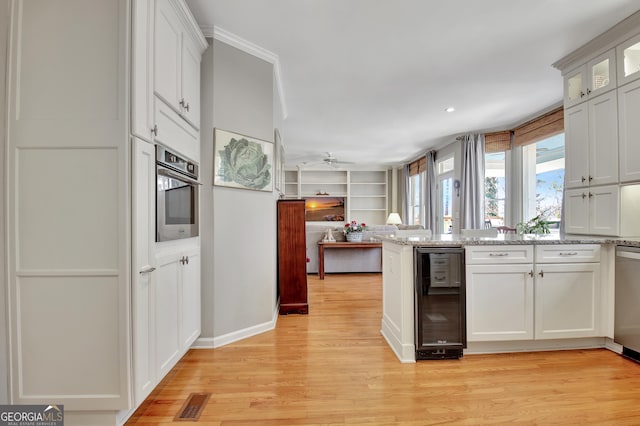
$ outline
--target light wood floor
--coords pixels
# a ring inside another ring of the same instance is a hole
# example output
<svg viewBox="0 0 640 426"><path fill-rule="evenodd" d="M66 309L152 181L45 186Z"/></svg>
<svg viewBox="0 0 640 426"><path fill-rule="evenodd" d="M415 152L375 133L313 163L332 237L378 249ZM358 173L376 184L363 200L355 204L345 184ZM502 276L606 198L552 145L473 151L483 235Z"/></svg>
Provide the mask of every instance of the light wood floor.
<svg viewBox="0 0 640 426"><path fill-rule="evenodd" d="M191 350L158 387L127 424L132 425L159 425L170 424L191 392L208 392L212 394L198 422L185 424L227 425L325 425L329 424L410 425L452 424L457 425L499 424L520 425L575 424L640 425L640 365L606 350L591 350L491 355L466 355L462 360L422 361L415 364L401 364L380 335L381 315L381 276L377 274L328 275L323 282L309 275L310 315L280 316L275 330L214 350Z"/></svg>

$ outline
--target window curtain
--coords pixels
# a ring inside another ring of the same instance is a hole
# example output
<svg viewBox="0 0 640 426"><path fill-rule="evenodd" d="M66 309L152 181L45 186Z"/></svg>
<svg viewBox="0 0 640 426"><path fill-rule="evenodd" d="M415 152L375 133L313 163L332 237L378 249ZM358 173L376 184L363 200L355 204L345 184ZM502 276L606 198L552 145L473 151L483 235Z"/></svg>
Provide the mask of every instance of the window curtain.
<svg viewBox="0 0 640 426"><path fill-rule="evenodd" d="M410 218L412 213L411 199L410 195L410 165L408 164L403 167L404 181L402 209L402 217L403 223L407 224L411 224Z"/></svg>
<svg viewBox="0 0 640 426"><path fill-rule="evenodd" d="M484 201L485 196L484 189L484 134L470 134L463 137L462 144L462 174L460 208L461 212L461 229L480 229L484 228Z"/></svg>
<svg viewBox="0 0 640 426"><path fill-rule="evenodd" d="M425 214L425 228L430 229L433 233L437 233L437 192L436 185L437 185L435 169L435 161L436 151L428 151L425 156L425 161L426 165L425 170L424 200Z"/></svg>

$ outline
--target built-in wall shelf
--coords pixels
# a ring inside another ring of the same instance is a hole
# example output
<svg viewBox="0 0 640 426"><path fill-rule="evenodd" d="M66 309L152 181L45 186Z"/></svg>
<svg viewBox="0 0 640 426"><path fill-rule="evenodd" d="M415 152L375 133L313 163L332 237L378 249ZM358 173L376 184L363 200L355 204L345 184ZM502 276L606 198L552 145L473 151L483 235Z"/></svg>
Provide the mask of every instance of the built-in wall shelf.
<svg viewBox="0 0 640 426"><path fill-rule="evenodd" d="M314 170L299 169L285 171L285 198L325 197L345 197L345 221L355 220L369 224L384 224L388 215L389 192L388 181L389 176L387 169L377 170Z"/></svg>

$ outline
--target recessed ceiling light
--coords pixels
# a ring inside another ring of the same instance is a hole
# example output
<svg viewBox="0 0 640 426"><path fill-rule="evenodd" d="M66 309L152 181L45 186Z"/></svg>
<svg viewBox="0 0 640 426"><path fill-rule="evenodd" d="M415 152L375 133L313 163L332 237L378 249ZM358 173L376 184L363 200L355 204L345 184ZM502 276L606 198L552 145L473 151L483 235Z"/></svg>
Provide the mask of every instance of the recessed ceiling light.
<svg viewBox="0 0 640 426"><path fill-rule="evenodd" d="M449 107L444 110L449 113L451 112L454 112L455 110L455 108L453 107Z"/></svg>

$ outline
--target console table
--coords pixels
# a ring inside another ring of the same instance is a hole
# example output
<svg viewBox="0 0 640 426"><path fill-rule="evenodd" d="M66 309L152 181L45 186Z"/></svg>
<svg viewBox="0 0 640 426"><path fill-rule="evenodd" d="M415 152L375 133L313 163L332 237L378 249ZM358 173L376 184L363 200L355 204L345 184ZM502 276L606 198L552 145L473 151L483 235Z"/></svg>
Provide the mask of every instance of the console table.
<svg viewBox="0 0 640 426"><path fill-rule="evenodd" d="M368 249L377 248L382 248L382 242L377 241L375 242L324 242L320 241L318 244L318 269L319 279L323 280L325 275L324 268L324 253L325 249L353 249L370 248ZM381 256L381 265L382 263L382 254Z"/></svg>

